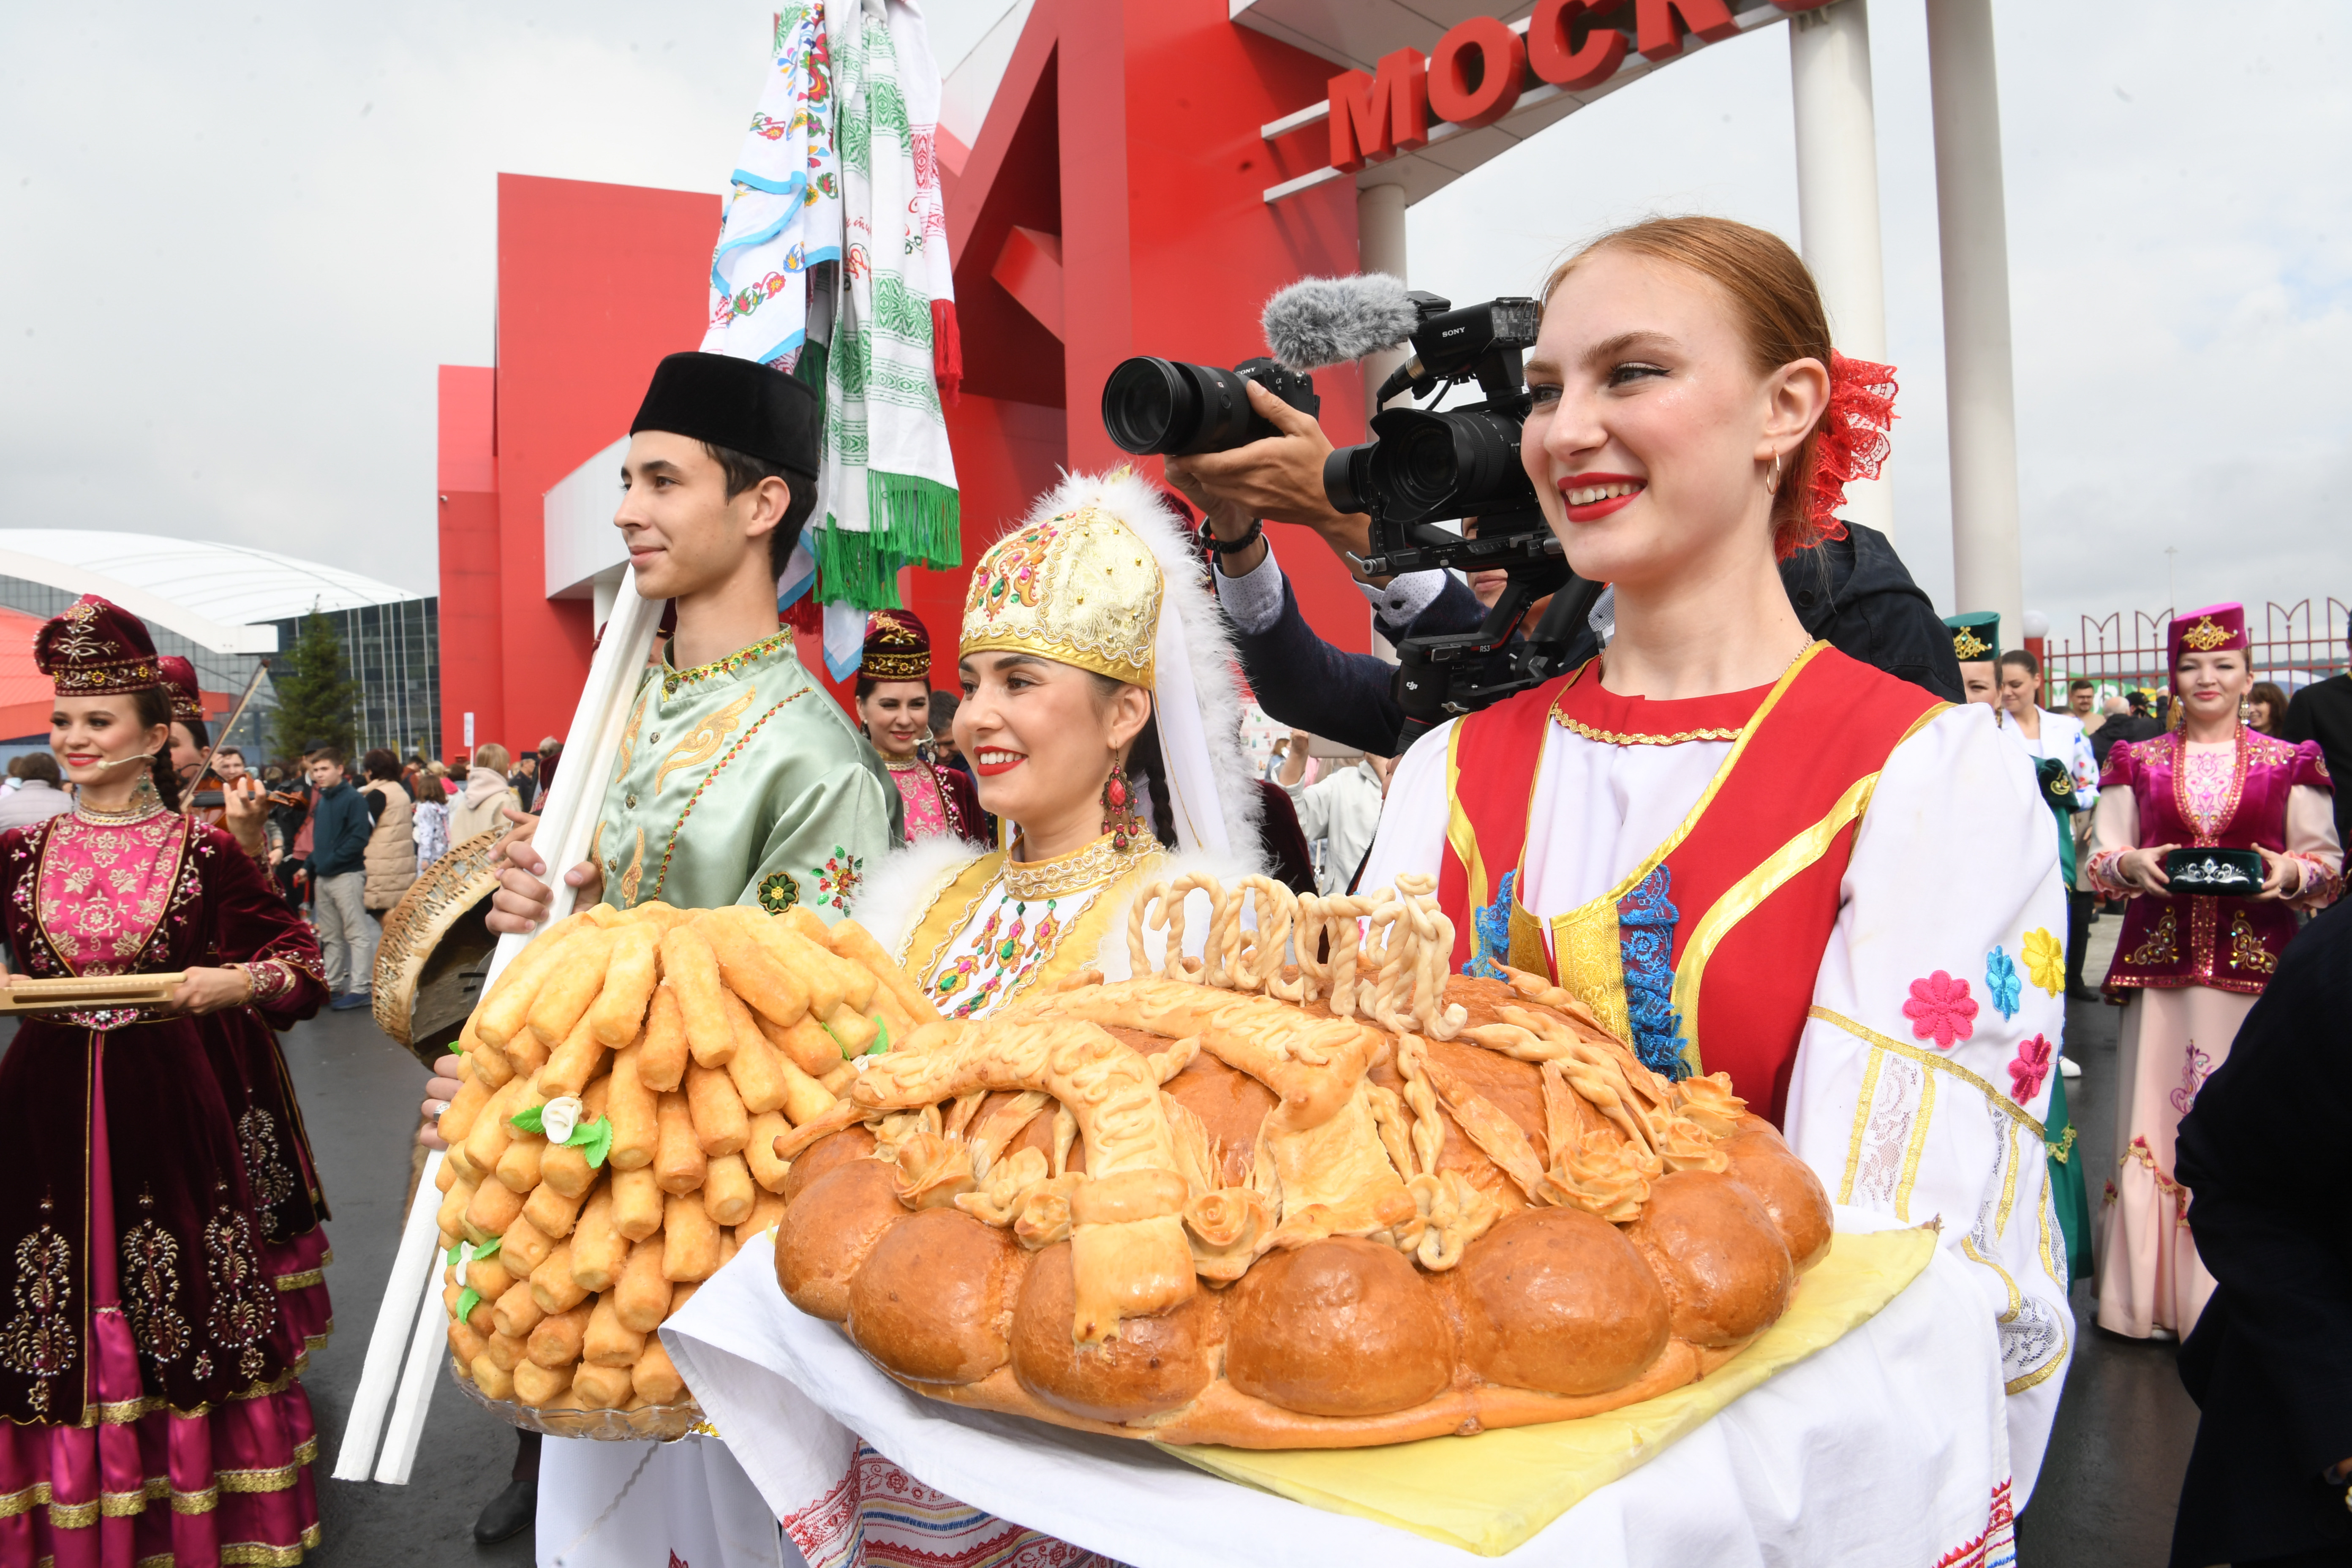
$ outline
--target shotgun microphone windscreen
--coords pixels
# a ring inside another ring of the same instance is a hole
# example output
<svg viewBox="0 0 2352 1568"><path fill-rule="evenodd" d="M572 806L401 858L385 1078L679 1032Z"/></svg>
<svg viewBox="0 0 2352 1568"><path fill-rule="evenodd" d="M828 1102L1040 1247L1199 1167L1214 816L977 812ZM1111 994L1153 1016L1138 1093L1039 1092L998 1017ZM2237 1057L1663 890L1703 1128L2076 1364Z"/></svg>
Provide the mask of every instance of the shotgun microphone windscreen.
<svg viewBox="0 0 2352 1568"><path fill-rule="evenodd" d="M1420 316L1404 283L1391 276L1378 273L1339 278L1308 278L1281 289L1269 300L1262 319L1263 332L1275 358L1289 369L1301 372L1358 359L1366 353L1402 343L1419 325Z"/></svg>

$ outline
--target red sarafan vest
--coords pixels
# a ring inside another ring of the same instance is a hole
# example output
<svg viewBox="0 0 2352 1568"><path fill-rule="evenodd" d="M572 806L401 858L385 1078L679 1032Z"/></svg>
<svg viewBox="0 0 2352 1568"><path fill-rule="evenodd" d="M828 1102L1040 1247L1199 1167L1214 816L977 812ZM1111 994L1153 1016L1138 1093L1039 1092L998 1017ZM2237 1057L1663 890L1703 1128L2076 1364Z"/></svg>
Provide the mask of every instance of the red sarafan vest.
<svg viewBox="0 0 2352 1568"><path fill-rule="evenodd" d="M1456 722L1448 742L1449 826L1438 887L1441 905L1456 926L1455 964L1465 973L1490 973L1497 963L1547 974L1584 1001L1656 1071L1730 1073L1735 1090L1778 1125L1822 960L1841 907L1841 885L1856 831L1888 755L1948 705L1921 689L1816 642L1770 688L1672 702L1618 697L1600 686L1600 662ZM1555 724L1605 744L1672 744L1729 740L1730 751L1679 827L1616 886L1576 909L1538 920L1519 898L1524 845L1544 742Z"/></svg>

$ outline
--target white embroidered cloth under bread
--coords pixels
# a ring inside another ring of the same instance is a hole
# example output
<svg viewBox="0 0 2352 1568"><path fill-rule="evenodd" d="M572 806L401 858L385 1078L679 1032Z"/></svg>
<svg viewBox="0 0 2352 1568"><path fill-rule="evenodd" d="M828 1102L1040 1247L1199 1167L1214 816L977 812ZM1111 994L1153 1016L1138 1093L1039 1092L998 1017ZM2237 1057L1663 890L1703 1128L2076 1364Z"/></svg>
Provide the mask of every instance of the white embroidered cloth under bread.
<svg viewBox="0 0 2352 1568"><path fill-rule="evenodd" d="M1926 1271L1873 1320L1748 1394L1632 1474L1597 1490L1500 1563L1625 1568L1780 1563L1892 1565L2011 1562L1999 1349L1961 1264L1939 1250ZM1385 1525L1307 1507L1208 1475L1142 1444L925 1400L884 1376L833 1324L799 1313L776 1287L770 1237L751 1244L662 1329L666 1347L771 1510L786 1520L817 1509L848 1472L859 1441L841 1421L854 1418L865 1441L929 1488L1138 1568L1226 1568L1236 1562L1453 1568L1478 1560L1465 1552ZM1885 1229L1883 1218L1842 1209L1841 1230Z"/></svg>
<svg viewBox="0 0 2352 1568"><path fill-rule="evenodd" d="M1791 1076L1784 1135L1835 1200L1914 1225L1940 1217L1942 1248L1979 1292L1982 1331L2000 1336L2018 1509L2029 1501L2060 1397L2077 1326L2068 1301L2065 1243L2048 1196L2047 1153L2038 1123L2050 1106L2046 1068L2019 1105L2011 1065L2063 1038L2064 901L2050 816L2013 744L1996 731L1992 709L1978 703L1947 709L1893 750L1860 822ZM1605 893L1664 842L1693 808L1733 745L1722 739L1618 746L1590 739L1556 723L1549 727L1533 790L1518 900L1545 921ZM1449 723L1417 742L1396 771L1361 885L1390 886L1404 872L1437 873L1446 831ZM1955 1008L1938 1030L1937 999Z"/></svg>

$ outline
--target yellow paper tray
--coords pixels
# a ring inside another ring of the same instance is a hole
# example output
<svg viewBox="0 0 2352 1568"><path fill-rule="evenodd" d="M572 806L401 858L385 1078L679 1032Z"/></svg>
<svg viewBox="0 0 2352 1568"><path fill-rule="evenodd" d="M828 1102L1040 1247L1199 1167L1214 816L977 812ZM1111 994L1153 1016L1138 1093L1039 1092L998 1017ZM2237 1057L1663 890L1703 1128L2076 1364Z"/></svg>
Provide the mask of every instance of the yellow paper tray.
<svg viewBox="0 0 2352 1568"><path fill-rule="evenodd" d="M1578 1420L1361 1449L1255 1451L1212 1446L1160 1446L1163 1451L1212 1473L1325 1510L1372 1520L1485 1556L1498 1556L1523 1544L1593 1490L1633 1471L1751 1389L1831 1344L1879 1312L1927 1266L1937 1242L1933 1231L1916 1228L1834 1236L1830 1254L1804 1276L1788 1311L1742 1352L1704 1379L1651 1400Z"/></svg>

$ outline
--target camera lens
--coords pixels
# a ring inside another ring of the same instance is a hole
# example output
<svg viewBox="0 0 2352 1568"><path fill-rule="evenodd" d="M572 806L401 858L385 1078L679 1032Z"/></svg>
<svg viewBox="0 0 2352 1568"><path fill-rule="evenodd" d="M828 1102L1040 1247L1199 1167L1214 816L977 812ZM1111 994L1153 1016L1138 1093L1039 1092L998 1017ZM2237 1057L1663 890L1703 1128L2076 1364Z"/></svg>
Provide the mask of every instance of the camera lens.
<svg viewBox="0 0 2352 1568"><path fill-rule="evenodd" d="M1186 368L1158 357L1136 356L1120 363L1107 380L1102 399L1103 424L1116 445L1133 455L1176 452L1199 421L1199 399L1190 380L1182 373Z"/></svg>
<svg viewBox="0 0 2352 1568"><path fill-rule="evenodd" d="M1103 425L1116 445L1133 455L1189 454L1232 449L1274 433L1252 408L1246 391L1247 377L1234 371L1139 355L1119 363L1106 382L1102 402Z"/></svg>

